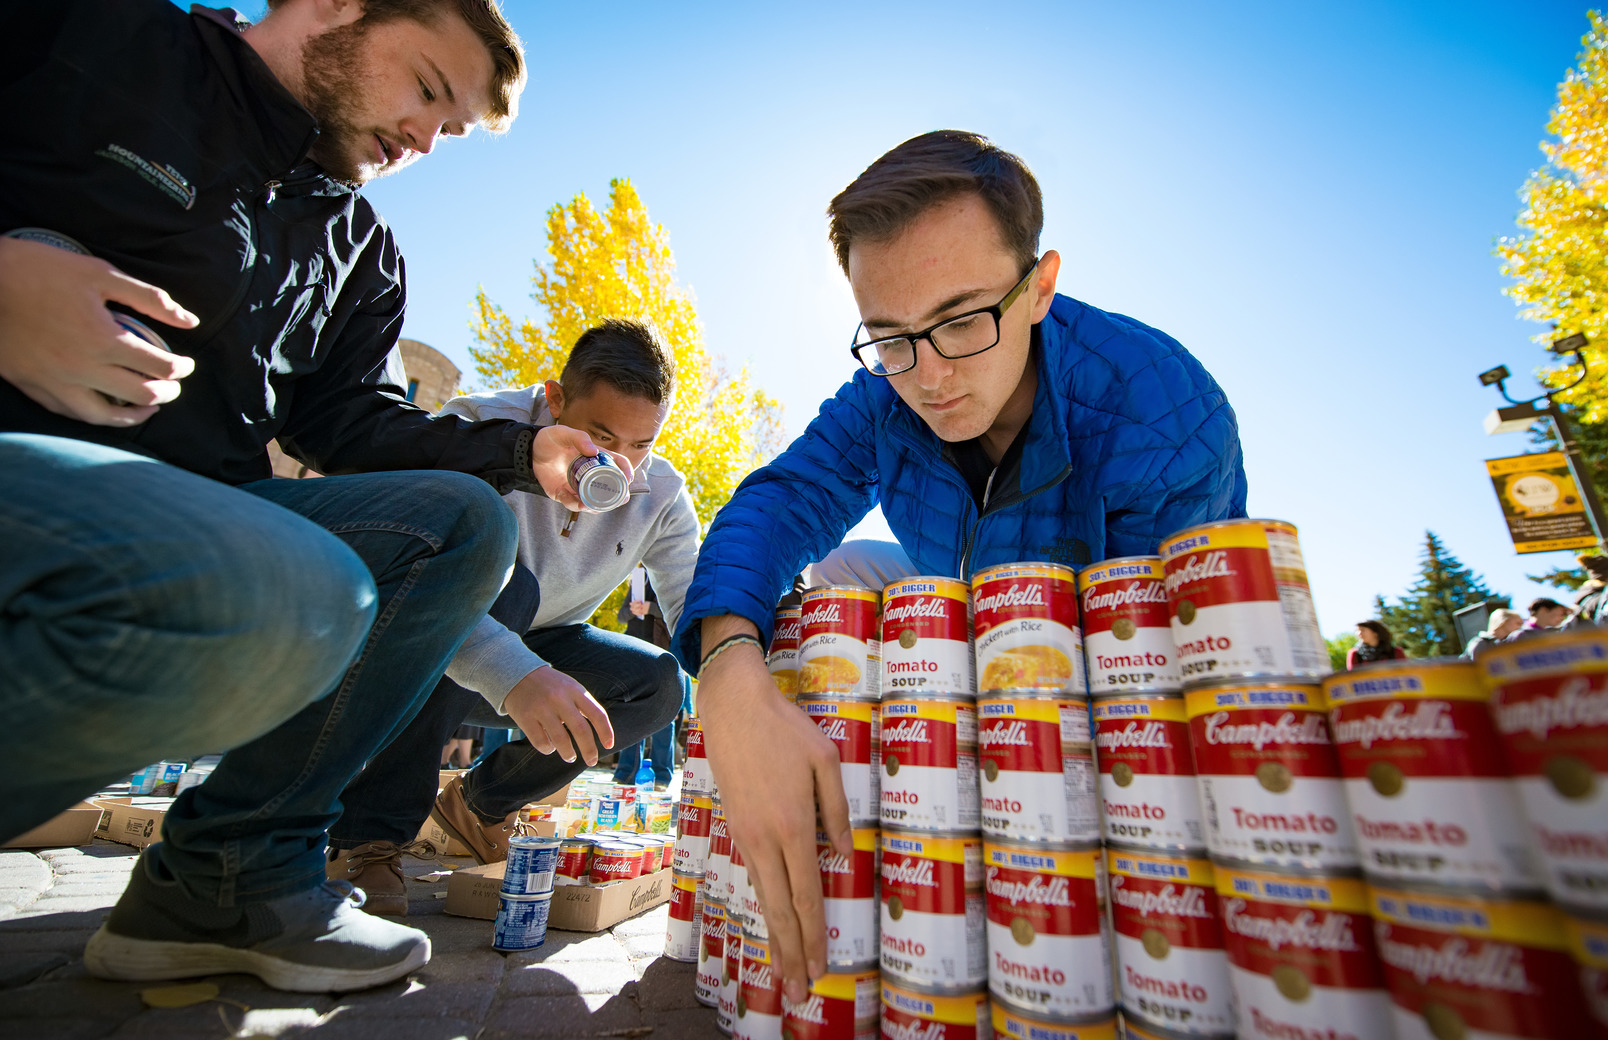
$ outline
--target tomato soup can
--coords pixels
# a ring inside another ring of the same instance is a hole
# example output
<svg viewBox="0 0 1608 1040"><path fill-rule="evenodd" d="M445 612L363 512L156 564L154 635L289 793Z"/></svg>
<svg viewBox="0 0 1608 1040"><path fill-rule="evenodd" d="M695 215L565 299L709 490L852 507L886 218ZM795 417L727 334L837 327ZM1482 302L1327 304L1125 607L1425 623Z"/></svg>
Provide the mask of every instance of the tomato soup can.
<svg viewBox="0 0 1608 1040"><path fill-rule="evenodd" d="M1183 1032L1158 1025L1129 1010L1124 1008L1119 1017L1120 1023L1119 1036L1124 1040L1200 1040L1200 1035ZM1209 1038L1209 1040L1236 1040L1236 1034L1232 1032ZM1337 1033L1335 1040L1341 1040Z"/></svg>
<svg viewBox="0 0 1608 1040"><path fill-rule="evenodd" d="M794 1005L783 996L783 1040L879 1040L880 976L875 967L859 971L830 972L812 981L806 1001Z"/></svg>
<svg viewBox="0 0 1608 1040"><path fill-rule="evenodd" d="M1096 697L1128 693L1176 692L1182 683L1171 626L1163 569L1159 556L1136 556L1107 560L1080 571L1077 578L1084 649L1090 695Z"/></svg>
<svg viewBox="0 0 1608 1040"><path fill-rule="evenodd" d="M1192 686L1186 695L1193 756L1209 848L1213 856L1311 870L1350 870L1358 866L1358 856L1321 686L1301 681L1229 681Z"/></svg>
<svg viewBox="0 0 1608 1040"><path fill-rule="evenodd" d="M740 979L741 939L742 933L739 919L728 909L725 926L726 933L724 962L722 969L722 985L717 1012L717 1029L730 1036L736 1015L736 1004L739 993Z"/></svg>
<svg viewBox="0 0 1608 1040"><path fill-rule="evenodd" d="M1057 849L1025 845L990 842L984 848L989 988L994 1000L1027 1013L1061 1019L1114 1012L1115 998L1111 975L1111 940L1105 905L1106 880L1103 854L1097 842L1082 847Z"/></svg>
<svg viewBox="0 0 1608 1040"><path fill-rule="evenodd" d="M887 693L903 696L929 694L972 696L976 689L970 611L970 590L968 584L951 578L922 576L905 579L886 585L882 595L881 641L883 674L881 690Z"/></svg>
<svg viewBox="0 0 1608 1040"><path fill-rule="evenodd" d="M726 901L729 918L733 919L741 926L749 924L743 904L742 895L747 885L747 869L739 847L732 842L729 863L729 878Z"/></svg>
<svg viewBox="0 0 1608 1040"><path fill-rule="evenodd" d="M1277 520L1228 520L1185 529L1160 543L1173 634L1183 681L1266 675L1320 677L1331 672L1326 645L1318 628L1295 526Z"/></svg>
<svg viewBox="0 0 1608 1040"><path fill-rule="evenodd" d="M1025 1012L996 1000L991 1004L991 1021L996 1040L1108 1040L1117 1040L1121 1035L1117 1014L1112 1013L1068 1019L1058 1019L1040 1014Z"/></svg>
<svg viewBox="0 0 1608 1040"><path fill-rule="evenodd" d="M817 849L821 878L827 941L827 967L832 970L860 969L878 964L878 831L874 828L857 828L852 831L854 851L852 856L839 855L823 832L817 832Z"/></svg>
<svg viewBox="0 0 1608 1040"><path fill-rule="evenodd" d="M1589 1036L1594 1029L1570 954L1562 916L1547 902L1471 893L1370 885L1375 937L1393 1003L1396 1040L1528 1040Z"/></svg>
<svg viewBox="0 0 1608 1040"><path fill-rule="evenodd" d="M881 663L880 626L878 620L880 597L878 592L854 586L828 586L807 590L802 597L799 694L820 694L877 699L880 695Z"/></svg>
<svg viewBox="0 0 1608 1040"><path fill-rule="evenodd" d="M613 881L628 880L641 875L641 847L614 841L600 841L594 848L589 877L591 884L602 884Z"/></svg>
<svg viewBox="0 0 1608 1040"><path fill-rule="evenodd" d="M980 988L962 993L949 993L927 989L884 977L881 986L881 1040L989 1040L993 1036L989 1001L986 991Z"/></svg>
<svg viewBox="0 0 1608 1040"><path fill-rule="evenodd" d="M1092 704L1105 840L1112 842L1158 849L1189 850L1205 848L1205 830L1190 745L1188 717L1184 697L1175 695L1117 695L1098 699Z"/></svg>
<svg viewBox="0 0 1608 1040"><path fill-rule="evenodd" d="M706 753L705 736L700 719L690 715L686 719L686 757L683 767L682 795L714 796L715 784Z"/></svg>
<svg viewBox="0 0 1608 1040"><path fill-rule="evenodd" d="M752 877L744 863L739 870L734 867L733 876L734 895L728 906L728 915L736 914L744 934L768 940L768 928ZM734 845L733 863L738 864L738 856Z"/></svg>
<svg viewBox="0 0 1608 1040"><path fill-rule="evenodd" d="M982 842L977 836L946 836L886 830L880 835L880 964L884 976L910 984L953 992L981 987L987 979L985 924L986 905L982 885Z"/></svg>
<svg viewBox="0 0 1608 1040"><path fill-rule="evenodd" d="M678 817L678 832L675 842L673 865L677 871L702 875L706 873L714 802L709 797L694 795L685 795L680 803Z"/></svg>
<svg viewBox="0 0 1608 1040"><path fill-rule="evenodd" d="M553 892L549 890L543 893L519 895L501 894L493 931L493 949L504 952L515 952L539 948L544 945Z"/></svg>
<svg viewBox="0 0 1608 1040"><path fill-rule="evenodd" d="M675 961L697 963L702 943L702 921L703 901L700 877L675 871L672 876L671 896L664 956Z"/></svg>
<svg viewBox="0 0 1608 1040"><path fill-rule="evenodd" d="M841 777L848 802L851 821L855 824L878 822L880 809L881 706L878 702L809 696L799 699L799 704L837 748L840 760Z"/></svg>
<svg viewBox="0 0 1608 1040"><path fill-rule="evenodd" d="M987 836L1012 841L1039 841L1056 843L1099 840L1100 823L1096 778L1087 700L1079 696L1038 697L995 693L978 700L978 768L980 772L981 828Z"/></svg>
<svg viewBox="0 0 1608 1040"><path fill-rule="evenodd" d="M725 908L721 903L705 898L702 904L700 927L700 944L696 969L694 992L697 1003L718 1009L726 939L726 919Z"/></svg>
<svg viewBox="0 0 1608 1040"><path fill-rule="evenodd" d="M732 891L730 858L732 845L723 806L718 799L712 804L709 840L709 848L705 870L705 889L709 898L725 903L730 900Z"/></svg>
<svg viewBox="0 0 1608 1040"><path fill-rule="evenodd" d="M1492 890L1538 890L1544 885L1530 848L1531 839L1488 707L1489 696L1472 661L1385 661L1325 679L1323 687L1362 864L1371 879L1386 882L1471 886Z"/></svg>
<svg viewBox="0 0 1608 1040"><path fill-rule="evenodd" d="M781 693L790 701L796 701L800 691L799 679L801 630L801 607L778 607L774 616L773 631L766 658L766 662L773 681Z"/></svg>
<svg viewBox="0 0 1608 1040"><path fill-rule="evenodd" d="M879 795L881 824L888 827L939 832L973 832L979 825L979 791L977 775L977 707L969 700L940 700L933 698L901 698L881 702L882 772Z"/></svg>
<svg viewBox="0 0 1608 1040"><path fill-rule="evenodd" d="M1228 969L1212 865L1204 856L1108 846L1106 852L1117 977L1122 1004L1126 1012L1152 1024L1190 1036L1232 1036L1235 1028L1234 999Z"/></svg>
<svg viewBox="0 0 1608 1040"><path fill-rule="evenodd" d="M988 568L972 576L976 666L979 692L1002 690L1035 690L1054 693L1086 693L1082 641L1077 606L1077 587L1072 569L1051 563L1019 563Z"/></svg>
<svg viewBox="0 0 1608 1040"><path fill-rule="evenodd" d="M782 1040L783 1031L782 982L773 965L771 944L768 939L745 933L742 938L739 975L739 988L732 1035L740 1040Z"/></svg>
<svg viewBox="0 0 1608 1040"><path fill-rule="evenodd" d="M1578 966L1581 991L1600 1034L1608 1036L1608 918L1588 918L1579 914L1569 914L1565 920L1565 930L1571 952Z"/></svg>
<svg viewBox="0 0 1608 1040"><path fill-rule="evenodd" d="M508 838L502 893L509 895L533 895L552 891L562 843L561 838L518 835Z"/></svg>
<svg viewBox="0 0 1608 1040"><path fill-rule="evenodd" d="M1590 628L1526 638L1483 651L1476 660L1492 693L1491 713L1536 844L1550 894L1561 905L1597 913L1608 913L1608 629Z"/></svg>
<svg viewBox="0 0 1608 1040"><path fill-rule="evenodd" d="M576 881L588 881L590 876L593 852L597 843L592 838L565 838L560 847L560 853L556 871L557 875Z"/></svg>
<svg viewBox="0 0 1608 1040"><path fill-rule="evenodd" d="M1387 1038L1393 1037L1390 999L1375 945L1366 889L1360 878L1333 875L1299 874L1217 861L1214 870L1231 980L1237 1000L1240 1038L1280 1040L1301 1036Z"/></svg>

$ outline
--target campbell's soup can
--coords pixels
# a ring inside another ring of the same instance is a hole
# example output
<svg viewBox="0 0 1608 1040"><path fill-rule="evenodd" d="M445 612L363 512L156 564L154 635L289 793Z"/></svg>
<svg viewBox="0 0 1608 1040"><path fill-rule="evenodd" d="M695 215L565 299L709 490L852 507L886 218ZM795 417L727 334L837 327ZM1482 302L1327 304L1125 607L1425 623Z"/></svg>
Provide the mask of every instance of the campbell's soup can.
<svg viewBox="0 0 1608 1040"><path fill-rule="evenodd" d="M1318 870L1348 870L1358 866L1358 857L1321 686L1304 682L1267 680L1202 684L1186 693L1186 710L1190 718L1191 743L1209 848L1213 856L1264 864Z"/></svg>
<svg viewBox="0 0 1608 1040"><path fill-rule="evenodd" d="M977 836L945 836L885 830L880 836L881 860L880 964L883 975L917 986L954 991L983 986L987 976L984 921L986 909L982 883L982 842Z"/></svg>
<svg viewBox="0 0 1608 1040"><path fill-rule="evenodd" d="M1155 1025L1192 1036L1232 1035L1235 1028L1234 1000L1229 976L1212 865L1204 856L1108 847L1106 851L1117 977L1123 1008Z"/></svg>
<svg viewBox="0 0 1608 1040"><path fill-rule="evenodd" d="M1214 872L1232 985L1238 1002L1239 1036L1259 1040L1283 1040L1304 1035L1367 1038L1392 1038L1392 1011L1375 945L1366 889L1360 878L1246 868L1217 861Z"/></svg>
<svg viewBox="0 0 1608 1040"><path fill-rule="evenodd" d="M1190 746L1188 719L1184 697L1175 695L1119 695L1097 699L1092 706L1105 836L1107 841L1159 849L1204 849L1205 832Z"/></svg>
<svg viewBox="0 0 1608 1040"><path fill-rule="evenodd" d="M593 853L597 842L590 838L577 837L564 839L561 845L556 871L557 875L576 881L587 881L590 875Z"/></svg>
<svg viewBox="0 0 1608 1040"><path fill-rule="evenodd" d="M876 591L853 586L828 586L805 591L802 597L799 694L877 699L880 695L881 663L880 625L878 619L880 596Z"/></svg>
<svg viewBox="0 0 1608 1040"><path fill-rule="evenodd" d="M1033 697L1016 694L991 694L978 700L978 768L980 772L981 829L989 837L1012 841L1073 842L1099 839L1100 820L1088 706L1084 697Z"/></svg>
<svg viewBox="0 0 1608 1040"><path fill-rule="evenodd" d="M875 823L880 817L881 705L877 702L808 696L800 699L798 704L816 723L837 748L841 765L840 771L852 823Z"/></svg>
<svg viewBox="0 0 1608 1040"><path fill-rule="evenodd" d="M1470 894L1370 886L1375 937L1394 1007L1396 1040L1440 1040L1451 1037L1479 1040L1534 1040L1591 1036L1594 1028L1570 955L1562 917L1549 903Z"/></svg>
<svg viewBox="0 0 1608 1040"><path fill-rule="evenodd" d="M827 967L833 970L857 969L877 964L879 958L878 935L878 831L874 828L857 828L852 831L853 856L844 856L836 851L825 833L817 832L817 850L821 879L827 939Z"/></svg>
<svg viewBox="0 0 1608 1040"><path fill-rule="evenodd" d="M1537 846L1550 894L1561 905L1608 913L1608 629L1592 628L1526 638L1482 652L1476 660L1492 693L1490 710Z"/></svg>
<svg viewBox="0 0 1608 1040"><path fill-rule="evenodd" d="M762 935L763 924L756 925L749 919L744 897L748 886L747 869L739 847L734 842L731 847L729 862L729 882L726 902L728 918L737 922L741 926Z"/></svg>
<svg viewBox="0 0 1608 1040"><path fill-rule="evenodd" d="M782 981L773 964L771 946L768 939L745 933L742 937L739 973L739 989L732 1035L740 1040L782 1040Z"/></svg>
<svg viewBox="0 0 1608 1040"><path fill-rule="evenodd" d="M734 895L727 908L728 915L736 914L745 935L753 935L760 938L768 938L768 927L751 874L745 866L737 870L738 856L735 845L732 860L734 866L733 877Z"/></svg>
<svg viewBox="0 0 1608 1040"><path fill-rule="evenodd" d="M673 960L697 963L702 943L702 920L703 902L700 877L673 871L669 916L664 956Z"/></svg>
<svg viewBox="0 0 1608 1040"><path fill-rule="evenodd" d="M1077 587L1072 569L1051 563L1021 563L992 567L976 573L972 579L975 660L979 692L1026 690L1054 693L1086 693L1082 641L1077 606Z"/></svg>
<svg viewBox="0 0 1608 1040"><path fill-rule="evenodd" d="M731 894L730 860L731 844L728 826L722 803L717 798L712 804L708 852L705 869L705 890L708 898L725 903L729 901Z"/></svg>
<svg viewBox="0 0 1608 1040"><path fill-rule="evenodd" d="M602 884L613 881L626 880L640 876L642 871L642 851L641 847L614 840L600 841L594 847L591 862L589 879L592 884Z"/></svg>
<svg viewBox="0 0 1608 1040"><path fill-rule="evenodd" d="M1525 823L1488 707L1489 696L1472 661L1385 661L1326 679L1323 686L1363 867L1374 880L1476 886L1494 890L1541 889L1543 882L1530 847L1533 840Z"/></svg>
<svg viewBox="0 0 1608 1040"><path fill-rule="evenodd" d="M880 976L874 966L868 970L828 973L811 982L807 998L801 1004L793 1004L783 995L783 1040L877 1040L879 1031Z"/></svg>
<svg viewBox="0 0 1608 1040"><path fill-rule="evenodd" d="M1093 697L1124 693L1176 692L1182 683L1171 626L1162 564L1159 556L1136 556L1107 560L1079 572L1077 581L1089 691Z"/></svg>
<svg viewBox="0 0 1608 1040"><path fill-rule="evenodd" d="M1119 1028L1117 1015L1112 1013L1068 1019L1056 1019L1015 1009L996 1000L992 1004L992 1025L994 1036L1000 1040L1019 1038L1023 1040L1116 1040L1123 1035Z"/></svg>
<svg viewBox="0 0 1608 1040"><path fill-rule="evenodd" d="M1608 919L1587 917L1577 914L1568 914L1564 923L1570 951L1577 965L1580 987L1588 1008L1601 1034L1608 1035Z"/></svg>
<svg viewBox="0 0 1608 1040"><path fill-rule="evenodd" d="M1111 941L1105 906L1106 883L1103 854L1097 842L1082 848L1058 849L988 841L984 850L989 989L995 1000L1026 1012L1060 1018L1113 1012L1116 1002L1111 977Z"/></svg>
<svg viewBox="0 0 1608 1040"><path fill-rule="evenodd" d="M700 943L695 973L695 999L701 1004L718 1009L726 936L726 917L724 905L706 898L701 905L700 934Z"/></svg>
<svg viewBox="0 0 1608 1040"><path fill-rule="evenodd" d="M883 588L881 640L884 693L904 695L931 693L943 695L972 695L976 689L971 628L969 585L958 580L940 577L918 576L894 582Z"/></svg>
<svg viewBox="0 0 1608 1040"><path fill-rule="evenodd" d="M691 795L712 796L715 792L715 784L706 753L705 736L699 717L690 715L685 718L686 744L686 757L683 768L682 796Z"/></svg>
<svg viewBox="0 0 1608 1040"><path fill-rule="evenodd" d="M1160 545L1173 634L1183 681L1266 675L1320 677L1331 672L1326 646L1317 624L1295 526L1276 520L1230 520L1189 528L1163 541Z"/></svg>
<svg viewBox="0 0 1608 1040"><path fill-rule="evenodd" d="M1196 1040L1196 1035L1158 1025L1125 1008L1119 1016L1120 1027L1118 1035L1124 1040ZM1210 1040L1236 1040L1236 1033L1225 1033ZM1340 1034L1336 1034L1335 1040L1341 1040Z"/></svg>
<svg viewBox="0 0 1608 1040"><path fill-rule="evenodd" d="M728 908L725 925L726 934L724 962L722 968L722 985L719 1004L717 1008L717 1029L730 1036L736 1015L736 1005L739 992L742 930L739 920Z"/></svg>
<svg viewBox="0 0 1608 1040"><path fill-rule="evenodd" d="M979 792L977 774L977 708L971 701L928 698L901 698L882 702L882 775L880 779L880 821L885 827L942 832L973 831L979 824Z"/></svg>
<svg viewBox="0 0 1608 1040"><path fill-rule="evenodd" d="M960 994L948 994L884 978L881 985L881 1037L885 1040L989 1040L993 1036L987 992L980 988Z"/></svg>
<svg viewBox="0 0 1608 1040"><path fill-rule="evenodd" d="M767 665L773 681L781 693L790 701L796 701L800 691L799 679L801 630L801 607L778 607L774 617L773 631L766 658Z"/></svg>
<svg viewBox="0 0 1608 1040"><path fill-rule="evenodd" d="M675 842L673 865L675 870L702 875L706 873L713 812L713 800L705 796L684 795L679 805L678 820L678 832Z"/></svg>

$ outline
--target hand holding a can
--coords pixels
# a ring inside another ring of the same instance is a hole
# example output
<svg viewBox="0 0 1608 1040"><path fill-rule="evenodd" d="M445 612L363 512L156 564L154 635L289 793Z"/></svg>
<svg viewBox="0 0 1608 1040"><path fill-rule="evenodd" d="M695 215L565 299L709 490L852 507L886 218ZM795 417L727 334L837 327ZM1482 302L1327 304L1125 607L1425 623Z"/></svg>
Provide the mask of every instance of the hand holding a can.
<svg viewBox="0 0 1608 1040"><path fill-rule="evenodd" d="M144 422L180 394L179 380L193 372L194 360L153 345L120 324L108 304L116 304L165 324L187 329L197 327L199 319L175 302L164 290L128 276L105 261L34 241L0 236L0 375L48 411L96 425L131 426Z"/></svg>
<svg viewBox="0 0 1608 1040"><path fill-rule="evenodd" d="M579 512L587 509L570 481L570 466L579 456L596 456L600 450L584 431L560 425L540 429L531 446L533 476L548 497L569 509ZM633 478L633 467L626 457L611 450L608 454L619 468L627 482Z"/></svg>
<svg viewBox="0 0 1608 1040"><path fill-rule="evenodd" d="M506 712L525 734L535 749L544 754L557 753L565 762L573 763L578 752L589 766L596 766L599 756L598 739L606 749L614 746L614 733L606 710L578 681L550 665L545 665L527 674L510 692L504 703Z"/></svg>

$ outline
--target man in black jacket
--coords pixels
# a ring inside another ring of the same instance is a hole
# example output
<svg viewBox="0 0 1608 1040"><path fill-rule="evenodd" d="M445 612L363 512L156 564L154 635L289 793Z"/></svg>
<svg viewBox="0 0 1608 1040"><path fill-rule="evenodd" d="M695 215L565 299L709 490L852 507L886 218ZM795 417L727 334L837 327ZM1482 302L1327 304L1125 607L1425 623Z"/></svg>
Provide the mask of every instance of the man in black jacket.
<svg viewBox="0 0 1608 1040"><path fill-rule="evenodd" d="M164 0L55 0L0 7L0 107L20 117L0 140L0 639L0 753L10 777L0 811L0 840L19 834L102 785L154 759L231 748L206 784L181 794L85 959L92 974L133 980L247 971L282 989L350 990L397 979L429 959L427 936L357 911L348 885L324 882L324 840L344 785L406 724L508 575L516 526L497 493L522 486L579 508L563 474L575 455L595 451L585 434L512 422L436 419L404 402L391 361L405 306L401 258L388 229L355 189L480 123L499 130L512 119L524 72L519 43L491 0L271 0L269 16L249 28L224 11L182 12ZM332 478L272 481L264 445L275 437L293 457Z"/></svg>

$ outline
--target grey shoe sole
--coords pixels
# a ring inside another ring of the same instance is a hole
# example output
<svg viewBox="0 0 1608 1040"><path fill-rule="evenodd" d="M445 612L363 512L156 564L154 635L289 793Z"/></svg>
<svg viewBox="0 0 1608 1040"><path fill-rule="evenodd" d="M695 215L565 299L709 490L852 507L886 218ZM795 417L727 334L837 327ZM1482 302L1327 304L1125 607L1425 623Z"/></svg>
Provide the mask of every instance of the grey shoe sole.
<svg viewBox="0 0 1608 1040"><path fill-rule="evenodd" d="M369 988L395 981L424 966L432 955L428 939L411 950L405 959L394 964L363 970L334 968L296 963L257 952L207 943L183 943L136 939L116 934L102 926L87 944L84 955L85 970L97 978L124 981L161 981L219 974L240 973L254 975L274 989L293 992L347 992Z"/></svg>

